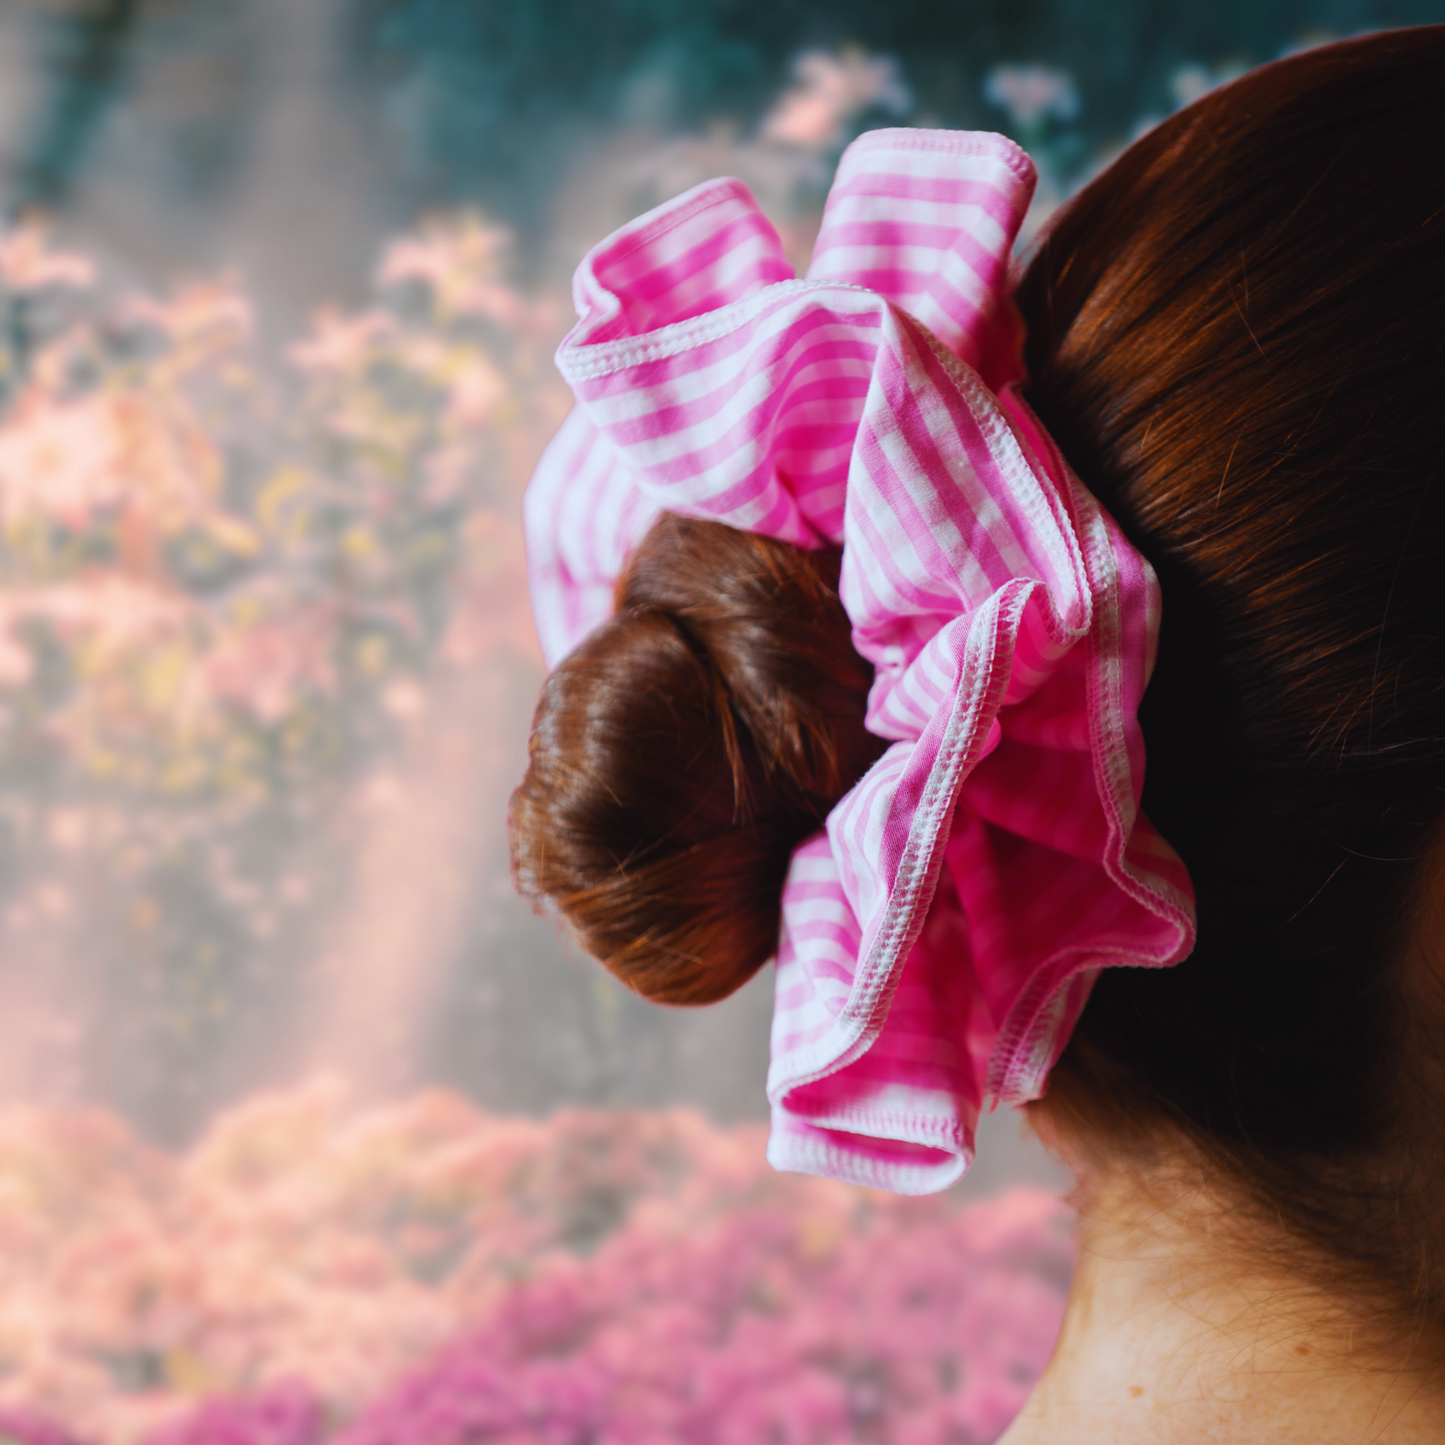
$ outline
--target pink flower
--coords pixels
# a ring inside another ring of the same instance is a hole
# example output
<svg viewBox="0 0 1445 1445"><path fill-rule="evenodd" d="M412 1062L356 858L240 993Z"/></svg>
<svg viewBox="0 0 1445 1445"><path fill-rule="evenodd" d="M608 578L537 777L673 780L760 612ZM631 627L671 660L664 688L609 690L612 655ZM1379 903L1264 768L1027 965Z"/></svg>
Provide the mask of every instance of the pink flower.
<svg viewBox="0 0 1445 1445"><path fill-rule="evenodd" d="M785 92L762 122L759 133L763 140L817 150L830 150L842 142L848 120L863 110L874 106L902 116L911 107L912 99L894 60L888 57L869 57L860 49L848 46L839 52L807 51L794 62L795 87Z"/></svg>
<svg viewBox="0 0 1445 1445"><path fill-rule="evenodd" d="M1006 111L1019 126L1029 128L1048 116L1067 121L1075 119L1080 111L1080 98L1072 78L1065 72L1045 66L1002 64L991 70L985 80L984 93L987 100Z"/></svg>
<svg viewBox="0 0 1445 1445"><path fill-rule="evenodd" d="M322 374L354 375L370 364L379 349L395 337L394 320L382 312L370 311L351 316L328 310L320 313L313 319L310 335L290 348L289 358L304 371Z"/></svg>
<svg viewBox="0 0 1445 1445"><path fill-rule="evenodd" d="M172 527L206 510L219 474L220 460L212 443L183 412L142 393L116 389L96 392L72 401L58 402L34 388L24 394L0 424L0 518L9 529L31 517L43 517L71 529L85 528L101 514L124 506L139 521L150 518L154 529Z"/></svg>
<svg viewBox="0 0 1445 1445"><path fill-rule="evenodd" d="M336 684L332 664L333 626L329 614L314 610L308 614L257 624L239 631L224 633L201 664L200 683L207 697L236 705L267 724L281 720L306 691L330 691Z"/></svg>
<svg viewBox="0 0 1445 1445"><path fill-rule="evenodd" d="M146 1436L143 1445L320 1445L324 1432L324 1413L319 1401L304 1385L287 1383L249 1397L216 1400Z"/></svg>
<svg viewBox="0 0 1445 1445"><path fill-rule="evenodd" d="M125 492L120 437L108 399L99 395L60 405L33 391L23 396L0 426L0 514L8 528L30 515L48 516L70 528L86 527L97 513L117 504Z"/></svg>
<svg viewBox="0 0 1445 1445"><path fill-rule="evenodd" d="M34 224L26 224L0 235L0 284L14 291L30 291L59 286L83 289L92 285L96 268L87 258L48 249L43 228Z"/></svg>
<svg viewBox="0 0 1445 1445"><path fill-rule="evenodd" d="M0 1348L13 1363L3 1400L41 1405L102 1445L491 1445L644 1445L833 1445L863 1431L893 1445L992 1438L1012 1415L1047 1358L1061 1313L1068 1248L1060 1205L1029 1190L961 1209L949 1200L901 1201L768 1169L759 1128L720 1130L695 1115L569 1111L544 1122L493 1118L442 1092L360 1112L335 1085L248 1100L180 1162L153 1156L105 1117L0 1122L0 1179L46 1179L43 1209L0 1191L0 1237L25 1241L0 1268ZM444 1244L435 1273L413 1273L418 1241ZM576 1221L606 1198L606 1220L575 1236Z"/></svg>
<svg viewBox="0 0 1445 1445"><path fill-rule="evenodd" d="M134 297L122 308L122 317L129 322L151 326L163 333L172 343L184 348L226 348L248 340L254 334L255 320L252 306L235 276L182 287L165 299Z"/></svg>
<svg viewBox="0 0 1445 1445"><path fill-rule="evenodd" d="M394 242L387 251L377 271L377 282L384 286L411 280L421 281L430 289L442 317L473 316L490 320L510 330L522 331L532 318L530 308L517 293L498 279L502 257L511 240L507 231L488 226L475 216L466 215L426 226L419 235Z"/></svg>

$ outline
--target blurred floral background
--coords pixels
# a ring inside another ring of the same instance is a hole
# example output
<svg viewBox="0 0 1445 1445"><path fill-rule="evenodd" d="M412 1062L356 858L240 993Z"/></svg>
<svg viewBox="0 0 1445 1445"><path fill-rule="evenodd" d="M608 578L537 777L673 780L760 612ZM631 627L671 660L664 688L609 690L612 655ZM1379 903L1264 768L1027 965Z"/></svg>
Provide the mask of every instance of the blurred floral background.
<svg viewBox="0 0 1445 1445"><path fill-rule="evenodd" d="M1445 19L1445 0L1269 0L1203 7L1174 0L964 0L956 6L711 0L0 0L0 1439L27 1445L357 1445L987 1442L1003 1428L1048 1357L1070 1268L1061 1173L1005 1119L990 1120L976 1171L946 1198L906 1202L769 1172L761 1157L770 978L696 1014L652 1008L629 995L511 896L503 824L541 671L525 598L518 498L568 400L549 358L569 322L568 279L586 247L641 210L717 173L747 180L803 268L838 153L856 133L880 123L1004 129L1031 149L1042 176L1028 231L1143 129L1254 63L1363 29Z"/></svg>

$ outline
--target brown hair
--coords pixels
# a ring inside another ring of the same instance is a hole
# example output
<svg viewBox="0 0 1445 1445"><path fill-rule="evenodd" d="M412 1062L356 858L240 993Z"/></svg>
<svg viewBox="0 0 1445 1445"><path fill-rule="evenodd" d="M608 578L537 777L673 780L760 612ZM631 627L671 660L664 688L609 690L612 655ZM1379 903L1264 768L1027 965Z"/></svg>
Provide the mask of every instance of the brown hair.
<svg viewBox="0 0 1445 1445"><path fill-rule="evenodd" d="M781 891L789 857L884 747L862 725L872 669L855 653L838 593L839 555L830 551L809 552L716 523L663 515L639 547L618 584L616 614L549 675L534 719L527 776L512 801L512 868L523 895L555 905L572 925L584 947L638 992L668 1003L708 1003L725 996L747 980L776 951Z"/></svg>
<svg viewBox="0 0 1445 1445"><path fill-rule="evenodd" d="M1149 753L1144 808L1188 864L1198 894L1199 944L1174 970L1105 969L1056 1072L1046 1109L1092 1148L1123 1155L1187 1137L1339 1266L1445 1323L1445 1081L1436 1075L1445 1027L1438 977L1414 959L1423 865L1445 815L1445 304L1444 106L1445 26L1329 46L1250 73L1152 130L1070 203L1033 256L1017 295L1028 329L1029 399L1073 466L1159 572L1165 605L1159 664L1141 713ZM642 991L677 1000L716 997L733 987L771 951L787 851L874 754L860 723L867 670L850 651L831 558L666 520L622 580L618 616L548 680L514 817L515 866L525 892L555 901L596 953Z"/></svg>
<svg viewBox="0 0 1445 1445"><path fill-rule="evenodd" d="M1445 26L1332 45L1253 72L1167 121L1132 147L1057 218L1017 292L1029 332L1030 401L1074 468L1158 570L1165 604L1159 663L1140 712L1149 754L1143 807L1187 863L1198 894L1198 947L1176 970L1105 970L1051 1084L1048 1112L1111 1149L1150 1148L1164 1126L1183 1128L1297 1229L1440 1319L1444 1311L1445 1088L1428 1071L1445 1037L1410 1037L1440 1011L1428 970L1409 964L1422 869L1445 810L1445 310L1445 189L1437 159L1445 154Z"/></svg>

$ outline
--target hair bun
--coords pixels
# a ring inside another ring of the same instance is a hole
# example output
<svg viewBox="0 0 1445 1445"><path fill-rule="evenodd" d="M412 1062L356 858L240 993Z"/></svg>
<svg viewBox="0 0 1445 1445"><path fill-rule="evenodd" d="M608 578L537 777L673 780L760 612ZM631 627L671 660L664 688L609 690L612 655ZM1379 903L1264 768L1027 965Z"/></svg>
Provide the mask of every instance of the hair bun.
<svg viewBox="0 0 1445 1445"><path fill-rule="evenodd" d="M527 776L512 798L513 873L524 896L562 911L586 948L639 992L669 1003L702 1003L726 996L749 977L775 951L780 894L792 849L815 828L884 747L862 725L872 671L851 647L849 623L837 596L839 559L709 522L663 515L645 538L618 584L616 616L581 644L548 678L534 719Z"/></svg>

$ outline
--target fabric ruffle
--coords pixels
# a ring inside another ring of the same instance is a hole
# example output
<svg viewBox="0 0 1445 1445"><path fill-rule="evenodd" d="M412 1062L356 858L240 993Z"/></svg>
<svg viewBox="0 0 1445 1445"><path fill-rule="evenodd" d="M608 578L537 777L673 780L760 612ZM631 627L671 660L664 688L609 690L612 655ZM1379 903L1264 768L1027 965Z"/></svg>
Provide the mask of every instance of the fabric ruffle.
<svg viewBox="0 0 1445 1445"><path fill-rule="evenodd" d="M613 588L630 552L662 510L708 518L805 546L842 546L841 596L858 650L876 668L866 725L894 744L795 854L784 889L769 1081L773 1164L914 1194L946 1187L968 1167L980 1109L1039 1096L1101 966L1177 963L1193 947L1193 898L1184 865L1138 811L1145 756L1136 714L1153 662L1161 606L1154 572L1071 473L1022 399L1021 328L1009 295L1011 249L1036 179L1028 156L1003 136L887 129L856 140L841 160L807 279L794 279L773 229L740 181L708 182L614 233L585 258L573 287L579 321L557 354L578 404L542 459L525 502L533 609L550 666L611 614Z"/></svg>

